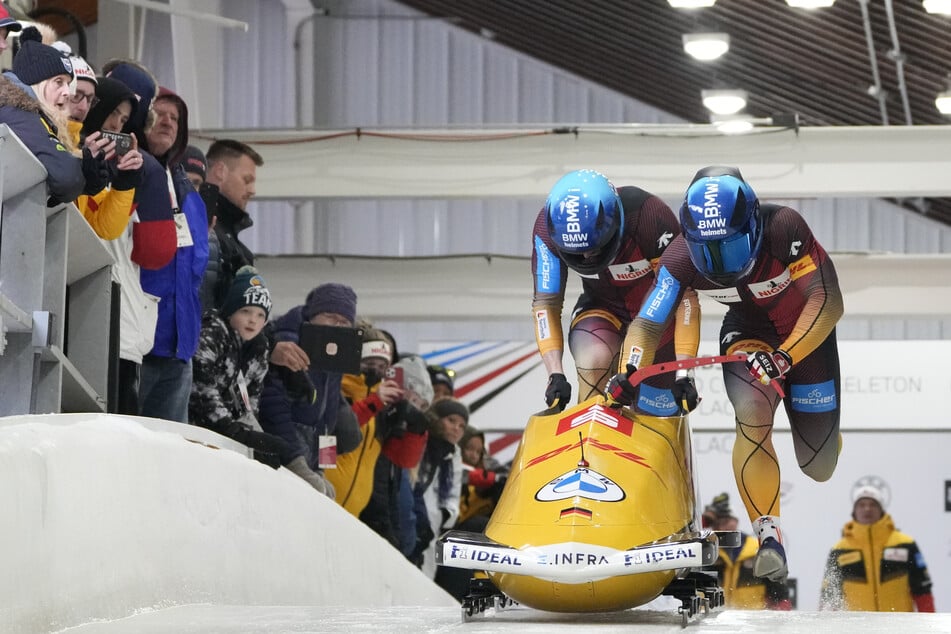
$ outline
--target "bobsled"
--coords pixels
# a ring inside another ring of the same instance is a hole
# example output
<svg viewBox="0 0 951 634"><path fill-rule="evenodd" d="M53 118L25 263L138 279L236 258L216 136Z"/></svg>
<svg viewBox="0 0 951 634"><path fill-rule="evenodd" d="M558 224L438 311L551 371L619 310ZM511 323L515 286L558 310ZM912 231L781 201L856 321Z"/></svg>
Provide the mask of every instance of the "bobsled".
<svg viewBox="0 0 951 634"><path fill-rule="evenodd" d="M562 412L552 408L529 418L502 494L483 534L452 530L437 539L436 560L439 565L478 571L463 602L463 620L492 607L505 607L511 602L542 610L558 612L616 611L641 606L664 594L680 599L684 625L697 611L708 611L723 604L723 593L713 572L701 570L715 563L720 545L728 547L739 544L739 533L718 533L701 527L696 471L688 416L664 418L642 415L596 396ZM632 385L661 372L745 359L745 355L728 355L657 364L637 371L630 378Z"/></svg>

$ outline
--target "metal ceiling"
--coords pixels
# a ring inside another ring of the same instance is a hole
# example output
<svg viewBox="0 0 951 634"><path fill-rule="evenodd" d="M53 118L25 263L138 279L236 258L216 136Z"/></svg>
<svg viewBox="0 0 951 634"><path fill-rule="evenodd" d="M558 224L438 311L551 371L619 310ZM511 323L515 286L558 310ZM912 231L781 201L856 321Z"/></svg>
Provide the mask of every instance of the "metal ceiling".
<svg viewBox="0 0 951 634"><path fill-rule="evenodd" d="M833 7L812 11L790 8L784 0L718 0L712 8L689 10L671 8L665 0L403 0L403 4L432 15L451 18L454 24L692 122L709 123L709 113L701 103L701 89L716 88L744 89L750 94L746 112L758 118L796 112L803 126L938 124L951 123L935 109L934 96L946 88L951 66L951 17L928 14L919 0L838 0ZM682 50L682 33L718 30L730 34L730 51L714 62L697 62ZM899 202L951 224L950 199ZM876 97L876 72L883 98Z"/></svg>

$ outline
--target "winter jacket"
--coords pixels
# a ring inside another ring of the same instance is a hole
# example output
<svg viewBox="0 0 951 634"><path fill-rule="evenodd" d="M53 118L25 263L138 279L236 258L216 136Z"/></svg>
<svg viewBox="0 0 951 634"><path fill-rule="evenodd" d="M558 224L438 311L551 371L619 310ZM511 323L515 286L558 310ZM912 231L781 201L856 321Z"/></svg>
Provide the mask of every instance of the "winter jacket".
<svg viewBox="0 0 951 634"><path fill-rule="evenodd" d="M268 366L269 353L266 339L261 335L244 342L230 324L213 309L204 313L199 345L193 359L193 381L189 404L189 422L229 436L228 431L233 422L245 421L253 427L259 400ZM244 400L240 386L242 380L247 388L248 404Z"/></svg>
<svg viewBox="0 0 951 634"><path fill-rule="evenodd" d="M223 195L219 193L217 203L217 220L214 231L218 240L219 253L218 260L213 264L216 268L217 278L214 283L215 306L219 307L224 300L238 270L244 265L254 265L254 254L239 240L238 233L252 226L253 222L248 213L239 208Z"/></svg>
<svg viewBox="0 0 951 634"><path fill-rule="evenodd" d="M336 501L355 517L359 517L371 498L373 491L375 466L381 453L399 468L414 468L420 460L427 438L425 429L403 430L399 434L389 433L390 426L384 405L376 392L376 384L372 389L368 387L363 376L343 375L342 390L355 414L364 436L358 448L337 458L337 468L325 471L325 476L334 486L336 493Z"/></svg>
<svg viewBox="0 0 951 634"><path fill-rule="evenodd" d="M32 89L20 81L14 73L7 71L0 78L0 123L5 124L36 157L47 171L46 181L49 198L48 205L52 206L64 202L73 202L83 191L85 184L81 160L67 149L57 136L57 128L44 112Z"/></svg>
<svg viewBox="0 0 951 634"><path fill-rule="evenodd" d="M414 486L415 510L417 518L417 536L440 535L443 530L454 525L459 513L462 470L461 454L458 448L442 438L430 436L418 469L416 482ZM431 544L425 551L421 569L430 578L434 578L436 570L433 549Z"/></svg>
<svg viewBox="0 0 951 634"><path fill-rule="evenodd" d="M304 455L311 469L317 469L318 436L326 434L336 436L338 457L356 449L363 439L356 416L344 398L341 389L342 374L325 372L311 366L307 371L293 372L285 367L272 364L266 377L260 404L259 421L264 431L281 437L292 447L292 458ZM273 341L299 341L299 329L304 320L302 314L303 306L298 306L270 323L270 336Z"/></svg>
<svg viewBox="0 0 951 634"><path fill-rule="evenodd" d="M726 607L738 609L760 610L764 609L787 610L791 609L788 588L782 583L773 582L753 576L753 562L759 549L758 539L750 535L741 534L742 544L737 548L719 548L719 557L715 565L725 595Z"/></svg>
<svg viewBox="0 0 951 634"><path fill-rule="evenodd" d="M934 612L934 603L931 591L932 584L923 556L914 540L910 536L896 530L891 515L885 514L876 523L868 525L852 521L844 525L841 540L834 545L827 560L821 590L820 609L895 612Z"/></svg>

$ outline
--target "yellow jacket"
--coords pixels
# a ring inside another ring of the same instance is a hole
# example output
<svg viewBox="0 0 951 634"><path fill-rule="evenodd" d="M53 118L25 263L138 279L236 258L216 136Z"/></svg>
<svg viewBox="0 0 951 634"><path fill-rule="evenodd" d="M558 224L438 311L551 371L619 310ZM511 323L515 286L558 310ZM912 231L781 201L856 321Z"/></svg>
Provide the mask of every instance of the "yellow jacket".
<svg viewBox="0 0 951 634"><path fill-rule="evenodd" d="M767 609L790 609L788 598L788 590L784 584L772 582L753 576L753 561L758 551L758 540L750 535L742 534L742 544L734 559L735 549L720 549L718 559L715 565L725 594L726 608L757 610Z"/></svg>
<svg viewBox="0 0 951 634"><path fill-rule="evenodd" d="M357 518L369 502L372 493L375 465L381 451L382 445L376 434L376 421L374 416L368 420L362 429L363 439L361 443L355 450L337 457L337 468L324 470L324 475L335 488L337 502ZM362 377L357 375L343 375L341 390L349 402L356 403L369 395L370 391Z"/></svg>
<svg viewBox="0 0 951 634"><path fill-rule="evenodd" d="M113 240L119 237L125 231L132 213L135 188L121 191L107 188L92 196L80 195L76 202L77 207L97 235L104 240ZM82 124L70 119L67 124L69 133L76 146L79 146Z"/></svg>
<svg viewBox="0 0 951 634"><path fill-rule="evenodd" d="M841 540L835 544L828 557L821 589L820 609L837 610L910 612L915 611L934 611L931 581L922 555L912 537L896 530L891 516L887 514L871 526L850 521L843 528Z"/></svg>

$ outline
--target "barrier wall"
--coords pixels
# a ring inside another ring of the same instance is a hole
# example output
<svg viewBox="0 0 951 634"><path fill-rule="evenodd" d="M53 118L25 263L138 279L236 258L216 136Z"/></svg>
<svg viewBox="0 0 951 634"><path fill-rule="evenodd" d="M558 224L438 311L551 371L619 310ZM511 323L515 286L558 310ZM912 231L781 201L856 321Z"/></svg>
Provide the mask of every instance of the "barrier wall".
<svg viewBox="0 0 951 634"><path fill-rule="evenodd" d="M236 444L206 430L156 420L101 414L75 414L0 418L0 571L0 632L47 632L92 621L122 618L141 611L183 604L344 606L348 607L402 605L455 606L459 605L392 547L355 518L285 469L275 471L247 457Z"/></svg>

